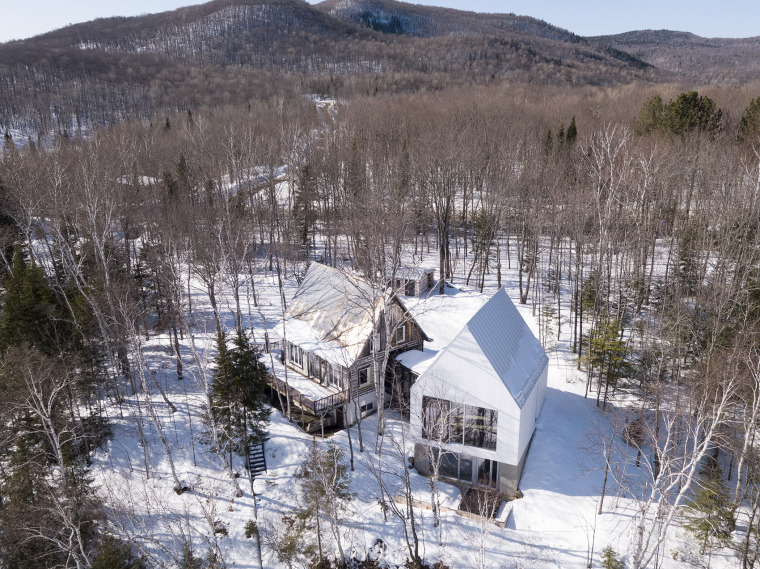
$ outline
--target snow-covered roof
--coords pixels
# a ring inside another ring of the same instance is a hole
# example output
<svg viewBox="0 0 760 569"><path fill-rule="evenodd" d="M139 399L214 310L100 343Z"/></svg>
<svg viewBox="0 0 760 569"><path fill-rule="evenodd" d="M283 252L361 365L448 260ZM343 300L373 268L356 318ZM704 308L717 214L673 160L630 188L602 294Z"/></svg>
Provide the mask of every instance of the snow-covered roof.
<svg viewBox="0 0 760 569"><path fill-rule="evenodd" d="M487 301L469 320L456 336L427 367L443 366L450 367L453 361L466 361L467 368L473 371L473 377L484 373L501 381L520 408L524 405L548 362L548 358L538 340L534 335L504 289L502 288Z"/></svg>
<svg viewBox="0 0 760 569"><path fill-rule="evenodd" d="M285 336L288 341L302 347L308 351L319 351L320 357L343 366L350 366L358 357L370 336L382 306L382 300L367 282L347 272L317 263L311 263L302 283L285 313Z"/></svg>
<svg viewBox="0 0 760 569"><path fill-rule="evenodd" d="M474 315L488 301L489 296L475 291L458 288L446 283L445 294L440 296L437 288L421 298L408 297L404 298L405 304L416 321L432 338L425 343L424 350L412 350L399 354L396 360L419 376L429 367L442 350L451 342Z"/></svg>
<svg viewBox="0 0 760 569"><path fill-rule="evenodd" d="M538 340L533 334L503 287L472 317L461 334L466 330L480 347L481 353L473 356L483 355L521 408L548 362L548 358ZM452 344L457 342L458 337Z"/></svg>
<svg viewBox="0 0 760 569"><path fill-rule="evenodd" d="M395 270L395 274L396 278L405 279L411 279L418 280L427 275L435 272L435 269L423 268L419 267L403 266L404 267L399 267Z"/></svg>

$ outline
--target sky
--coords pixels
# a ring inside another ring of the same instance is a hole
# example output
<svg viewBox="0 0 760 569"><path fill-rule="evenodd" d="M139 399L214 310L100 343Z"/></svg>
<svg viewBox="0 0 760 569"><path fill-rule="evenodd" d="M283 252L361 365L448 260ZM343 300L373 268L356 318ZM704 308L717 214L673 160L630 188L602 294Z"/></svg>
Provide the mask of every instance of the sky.
<svg viewBox="0 0 760 569"><path fill-rule="evenodd" d="M725 0L719 4L712 0L641 0L617 2L610 0L415 0L420 4L436 5L482 12L508 12L535 17L583 36L603 35L643 29L666 29L691 32L704 37L745 37L760 36L760 2L756 0ZM129 16L175 9L182 6L203 3L207 0L131 0L119 2L107 0L0 0L0 41L26 38L71 24L109 16ZM313 4L318 0L308 0Z"/></svg>

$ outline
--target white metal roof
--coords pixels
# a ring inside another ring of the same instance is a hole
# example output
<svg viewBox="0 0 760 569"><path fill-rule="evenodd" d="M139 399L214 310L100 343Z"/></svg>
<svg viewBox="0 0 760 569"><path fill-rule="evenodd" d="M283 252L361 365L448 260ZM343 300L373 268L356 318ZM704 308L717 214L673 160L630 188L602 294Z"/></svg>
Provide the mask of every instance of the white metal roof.
<svg viewBox="0 0 760 569"><path fill-rule="evenodd" d="M329 361L349 367L357 358L372 333L374 325L382 308L382 299L369 283L345 271L312 262L285 315L285 337L289 342L299 345L310 351L320 348L320 355Z"/></svg>
<svg viewBox="0 0 760 569"><path fill-rule="evenodd" d="M480 348L482 357L486 359L520 407L525 403L548 361L547 357L539 341L533 334L503 287L470 319L465 328ZM457 342L458 337L452 344Z"/></svg>
<svg viewBox="0 0 760 569"><path fill-rule="evenodd" d="M471 372L468 381L476 380L481 374L498 378L521 409L525 404L548 362L548 358L538 340L534 335L503 288L493 296L471 317L460 331L426 368L435 374L440 373L441 369L433 370L437 366L451 366L454 361L463 361Z"/></svg>

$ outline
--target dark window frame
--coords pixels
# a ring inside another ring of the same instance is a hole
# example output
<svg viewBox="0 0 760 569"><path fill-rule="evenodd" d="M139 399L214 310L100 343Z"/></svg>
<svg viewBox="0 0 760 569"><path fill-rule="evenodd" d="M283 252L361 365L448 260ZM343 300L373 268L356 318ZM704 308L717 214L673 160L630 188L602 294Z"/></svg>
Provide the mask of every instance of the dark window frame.
<svg viewBox="0 0 760 569"><path fill-rule="evenodd" d="M423 395L422 416L422 434L423 438L450 444L456 444L495 451L497 447L498 417L498 411L484 407L454 403L445 399L437 398Z"/></svg>

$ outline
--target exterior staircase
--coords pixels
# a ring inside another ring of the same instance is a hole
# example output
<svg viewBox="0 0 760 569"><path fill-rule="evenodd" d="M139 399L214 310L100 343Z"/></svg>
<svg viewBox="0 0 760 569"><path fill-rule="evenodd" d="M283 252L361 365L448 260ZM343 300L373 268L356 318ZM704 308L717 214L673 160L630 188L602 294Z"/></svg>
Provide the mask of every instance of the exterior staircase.
<svg viewBox="0 0 760 569"><path fill-rule="evenodd" d="M249 450L249 453L246 462L246 466L249 471L251 479L255 478L258 475L267 471L264 448L264 443L252 446Z"/></svg>

